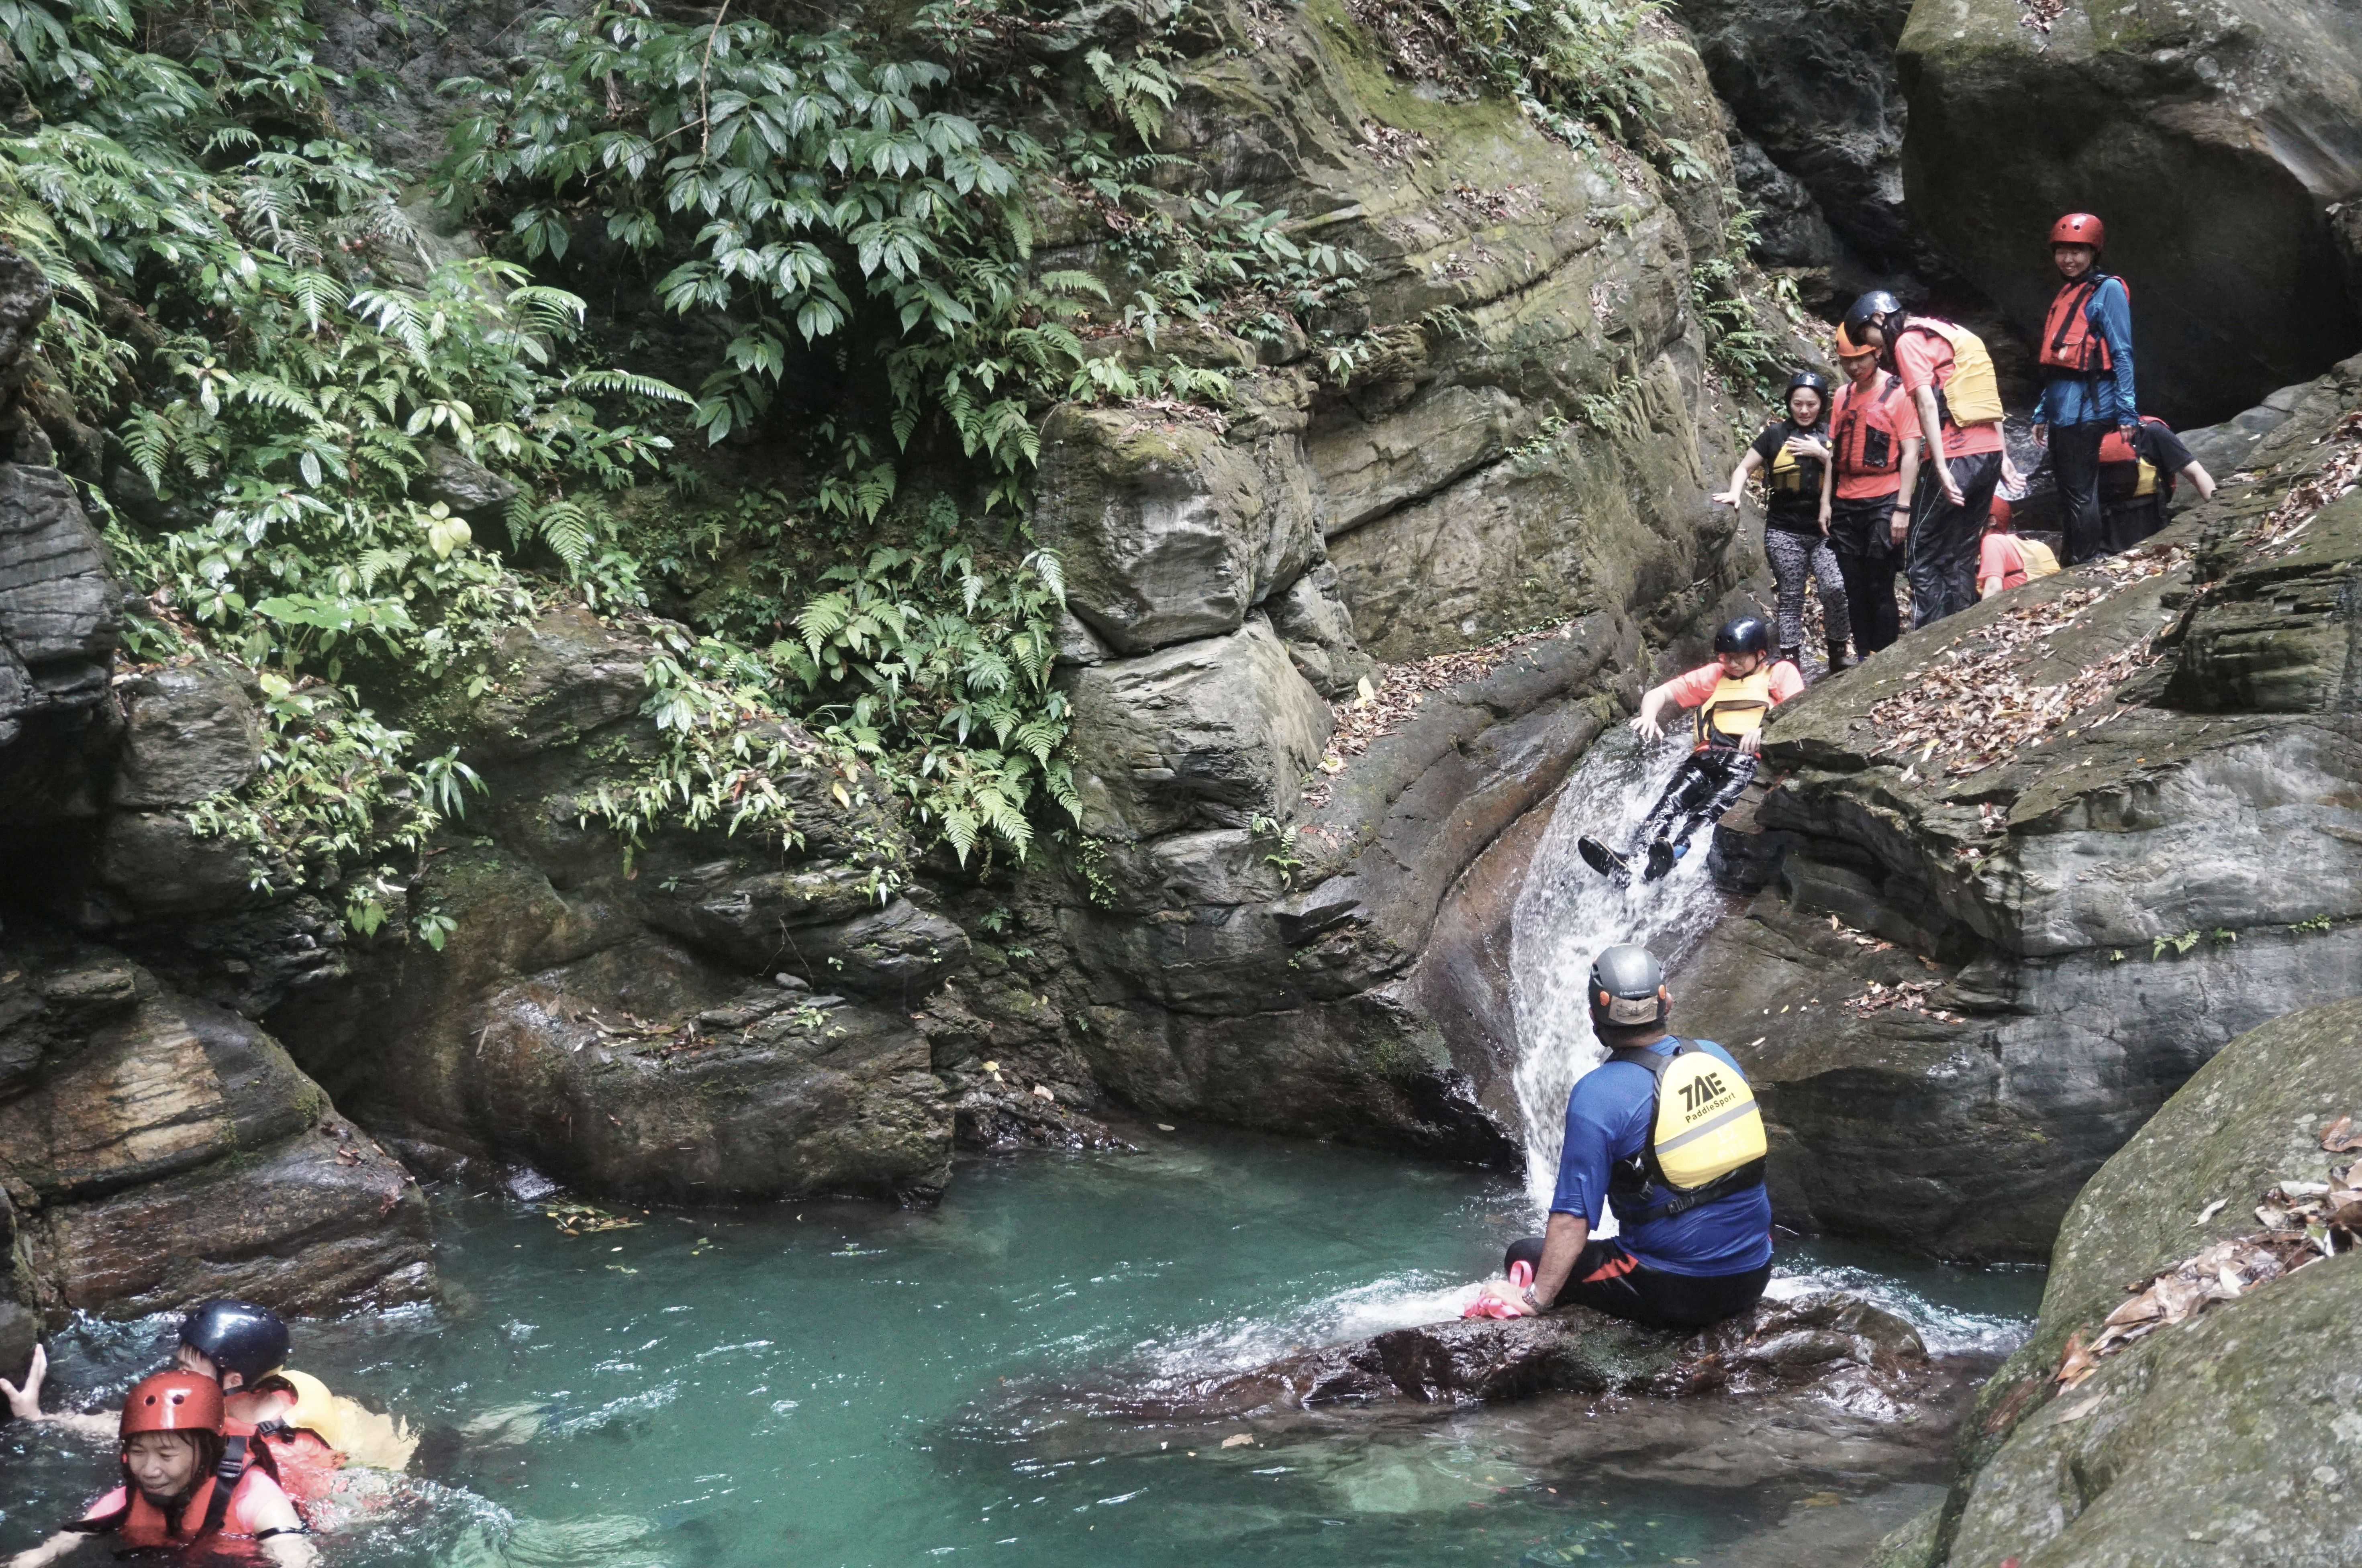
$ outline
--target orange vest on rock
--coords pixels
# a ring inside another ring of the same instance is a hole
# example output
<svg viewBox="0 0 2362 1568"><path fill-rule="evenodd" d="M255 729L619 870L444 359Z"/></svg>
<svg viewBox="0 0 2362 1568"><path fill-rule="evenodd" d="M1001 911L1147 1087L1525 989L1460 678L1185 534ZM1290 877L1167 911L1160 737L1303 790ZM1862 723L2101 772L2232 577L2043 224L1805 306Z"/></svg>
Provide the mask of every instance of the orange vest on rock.
<svg viewBox="0 0 2362 1568"><path fill-rule="evenodd" d="M2113 359L2104 337L2093 331L2086 309L2102 286L2113 276L2096 272L2061 287L2049 307L2043 332L2039 362L2043 370L2079 376L2103 374L2113 370ZM2129 285L2114 278L2125 289L2129 302Z"/></svg>

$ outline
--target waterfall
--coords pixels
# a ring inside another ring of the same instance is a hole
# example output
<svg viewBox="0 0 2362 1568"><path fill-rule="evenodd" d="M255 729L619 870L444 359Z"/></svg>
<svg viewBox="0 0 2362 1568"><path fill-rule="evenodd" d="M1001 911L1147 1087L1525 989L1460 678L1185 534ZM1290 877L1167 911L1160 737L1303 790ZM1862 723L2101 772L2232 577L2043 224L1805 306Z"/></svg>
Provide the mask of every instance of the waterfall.
<svg viewBox="0 0 2362 1568"><path fill-rule="evenodd" d="M1529 1194L1538 1211L1546 1210L1555 1182L1566 1099L1573 1084L1606 1056L1589 1023L1584 991L1592 957L1604 947L1626 942L1646 945L1670 968L1703 937L1723 908L1705 867L1711 829L1701 829L1683 861L1662 881L1620 889L1585 866L1575 846L1586 833L1623 849L1689 748L1672 740L1646 745L1621 725L1595 743L1560 790L1557 809L1512 912L1511 987L1520 1055L1514 1079L1525 1126ZM1606 1215L1599 1233L1614 1234L1614 1217Z"/></svg>

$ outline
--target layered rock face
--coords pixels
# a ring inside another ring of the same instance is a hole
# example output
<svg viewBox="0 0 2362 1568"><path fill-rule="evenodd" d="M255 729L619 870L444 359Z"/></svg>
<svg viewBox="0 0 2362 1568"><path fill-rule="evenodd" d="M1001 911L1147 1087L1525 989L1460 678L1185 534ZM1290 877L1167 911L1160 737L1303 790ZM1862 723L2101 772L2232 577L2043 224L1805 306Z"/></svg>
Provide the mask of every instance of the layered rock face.
<svg viewBox="0 0 2362 1568"><path fill-rule="evenodd" d="M2306 0L2223 0L2192 7L2158 0L2111 0L2065 7L2046 31L2026 26L2029 9L2011 0L1921 0L1899 44L1896 67L1911 112L1902 163L1914 226L2031 335L2057 285L2041 244L2051 220L2067 210L2099 211L2109 224L2108 266L2133 279L2144 409L2187 425L2224 418L2272 387L2312 377L2362 343L2362 310L2353 287L2355 231L2324 213L2362 194L2362 40L2345 6Z"/></svg>
<svg viewBox="0 0 2362 1568"><path fill-rule="evenodd" d="M1888 1543L1882 1568L1966 1568L2014 1558L2026 1568L2098 1568L2102 1564L2326 1564L2350 1561L2362 1506L2349 1479L2351 1449L2362 1424L2355 1379L2362 1262L2348 1254L2318 1260L2133 1342L2069 1389L2053 1378L2071 1334L2091 1336L2136 1286L2217 1242L2257 1231L2257 1199L2278 1184L2321 1182L2354 1157L2323 1154L2320 1135L2362 1101L2362 1006L2347 1000L2289 1014L2243 1035L2218 1053L2082 1190L2061 1228L2036 1334L1988 1383L1962 1435L1959 1472L1943 1509Z"/></svg>
<svg viewBox="0 0 2362 1568"><path fill-rule="evenodd" d="M587 810L601 789L621 789L660 743L653 721L640 715L648 635L572 608L513 630L488 660L493 690L461 703L452 737L488 785L468 824L486 835L434 856L409 899L457 922L441 947L390 944L355 958L351 981L294 998L270 1018L351 1110L432 1169L466 1157L520 1160L592 1192L697 1200L823 1190L917 1195L938 1191L949 1173L952 1109L908 1012L968 950L959 928L898 894L908 837L857 778L840 806L830 787L848 783L792 725L765 731L800 761L771 776L797 809L797 841L659 829L635 855Z"/></svg>
<svg viewBox="0 0 2362 1568"><path fill-rule="evenodd" d="M1028 1016L995 975L997 1024L937 1052L962 1083L988 1050L1017 1055L1033 1075L1149 1109L1496 1160L1515 1158L1515 1114L1500 1076L1515 1043L1457 1011L1440 1032L1411 972L1469 865L1558 783L1637 676L1641 638L1683 626L1749 569L1728 519L1702 502L1724 458L1689 294L1692 247L1720 244L1718 197L1681 201L1639 160L1551 140L1502 100L1404 80L1344 15L1320 6L1294 17L1224 13L1239 48L1200 55L1167 138L1208 166L1210 183L1316 219L1320 236L1367 259L1357 321L1381 347L1341 383L1298 345L1190 339L1190 355L1230 370L1238 405L1222 422L1139 407L1058 410L1044 426L1034 530L1065 558L1072 622L1065 646L1087 864L1028 884L1016 900L1043 1010ZM1336 722L1375 664L1465 650L1541 624L1563 634L1483 661L1365 754L1319 766ZM1688 50L1669 42L1679 134L1721 168L1720 119ZM1057 260L1110 267L1087 225L1061 231ZM1449 927L1481 941L1481 921Z"/></svg>
<svg viewBox="0 0 2362 1568"><path fill-rule="evenodd" d="M1937 624L1780 711L1764 754L1780 778L1756 814L1760 834L1721 834L1726 876L1754 902L1712 934L1684 977L1684 1027L1730 1043L1759 1086L1773 1122L1775 1197L1789 1222L1978 1258L2040 1258L2081 1184L2224 1041L2290 1007L2362 990L2362 860L2353 784L2362 762L2349 717L2350 574L2362 552L2362 502L2346 493L2358 443L2345 413L2362 401L2362 361L2351 361L2293 401L2301 411L2253 447L2246 477L2128 562L2046 580Z"/></svg>

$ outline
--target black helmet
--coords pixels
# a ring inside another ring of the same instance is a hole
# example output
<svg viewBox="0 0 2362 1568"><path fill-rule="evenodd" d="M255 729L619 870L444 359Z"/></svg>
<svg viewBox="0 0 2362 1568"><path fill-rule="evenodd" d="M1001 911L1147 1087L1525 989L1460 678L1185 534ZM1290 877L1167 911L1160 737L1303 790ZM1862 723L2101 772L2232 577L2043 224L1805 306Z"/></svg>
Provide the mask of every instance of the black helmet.
<svg viewBox="0 0 2362 1568"><path fill-rule="evenodd" d="M1728 653L1746 653L1769 654L1772 646L1770 628L1760 617L1743 614L1726 623L1716 631L1712 650L1717 655Z"/></svg>
<svg viewBox="0 0 2362 1568"><path fill-rule="evenodd" d="M1876 326L1887 340L1886 347L1891 349L1894 326L1904 314L1902 304L1892 292L1876 290L1860 295L1849 310L1843 323L1847 335L1857 342L1861 341L1864 329Z"/></svg>
<svg viewBox="0 0 2362 1568"><path fill-rule="evenodd" d="M1588 998L1593 1025L1628 1028L1663 1022L1669 1010L1661 966L1649 951L1638 945L1621 944L1606 948L1595 957L1589 977Z"/></svg>
<svg viewBox="0 0 2362 1568"><path fill-rule="evenodd" d="M1818 373L1810 370L1800 370L1791 376L1787 383L1783 398L1793 396L1794 392L1802 388L1809 388L1820 393L1826 402L1828 389L1825 379Z"/></svg>
<svg viewBox="0 0 2362 1568"><path fill-rule="evenodd" d="M191 1311L182 1321L179 1341L211 1360L219 1374L237 1373L245 1386L250 1386L284 1364L291 1342L286 1325L275 1312L251 1303L225 1299L208 1302Z"/></svg>

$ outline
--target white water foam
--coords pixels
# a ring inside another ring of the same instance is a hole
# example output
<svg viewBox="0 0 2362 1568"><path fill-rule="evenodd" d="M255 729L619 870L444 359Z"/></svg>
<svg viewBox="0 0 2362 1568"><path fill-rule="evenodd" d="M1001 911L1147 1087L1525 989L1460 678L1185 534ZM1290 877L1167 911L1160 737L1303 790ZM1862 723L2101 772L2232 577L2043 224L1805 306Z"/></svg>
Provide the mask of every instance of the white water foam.
<svg viewBox="0 0 2362 1568"><path fill-rule="evenodd" d="M1689 749L1671 741L1647 745L1620 727L1595 743L1560 790L1558 805L1512 913L1511 990L1519 1039L1519 1063L1514 1078L1525 1126L1528 1193L1538 1213L1545 1212L1554 1186L1567 1095L1577 1079L1603 1061L1605 1054L1591 1027L1584 992L1590 964L1600 949L1624 942L1648 946L1670 969L1702 939L1725 907L1705 869L1711 828L1700 829L1686 857L1661 881L1618 888L1582 861L1576 841L1586 834L1623 849ZM1614 1216L1604 1215L1599 1235L1615 1234Z"/></svg>

